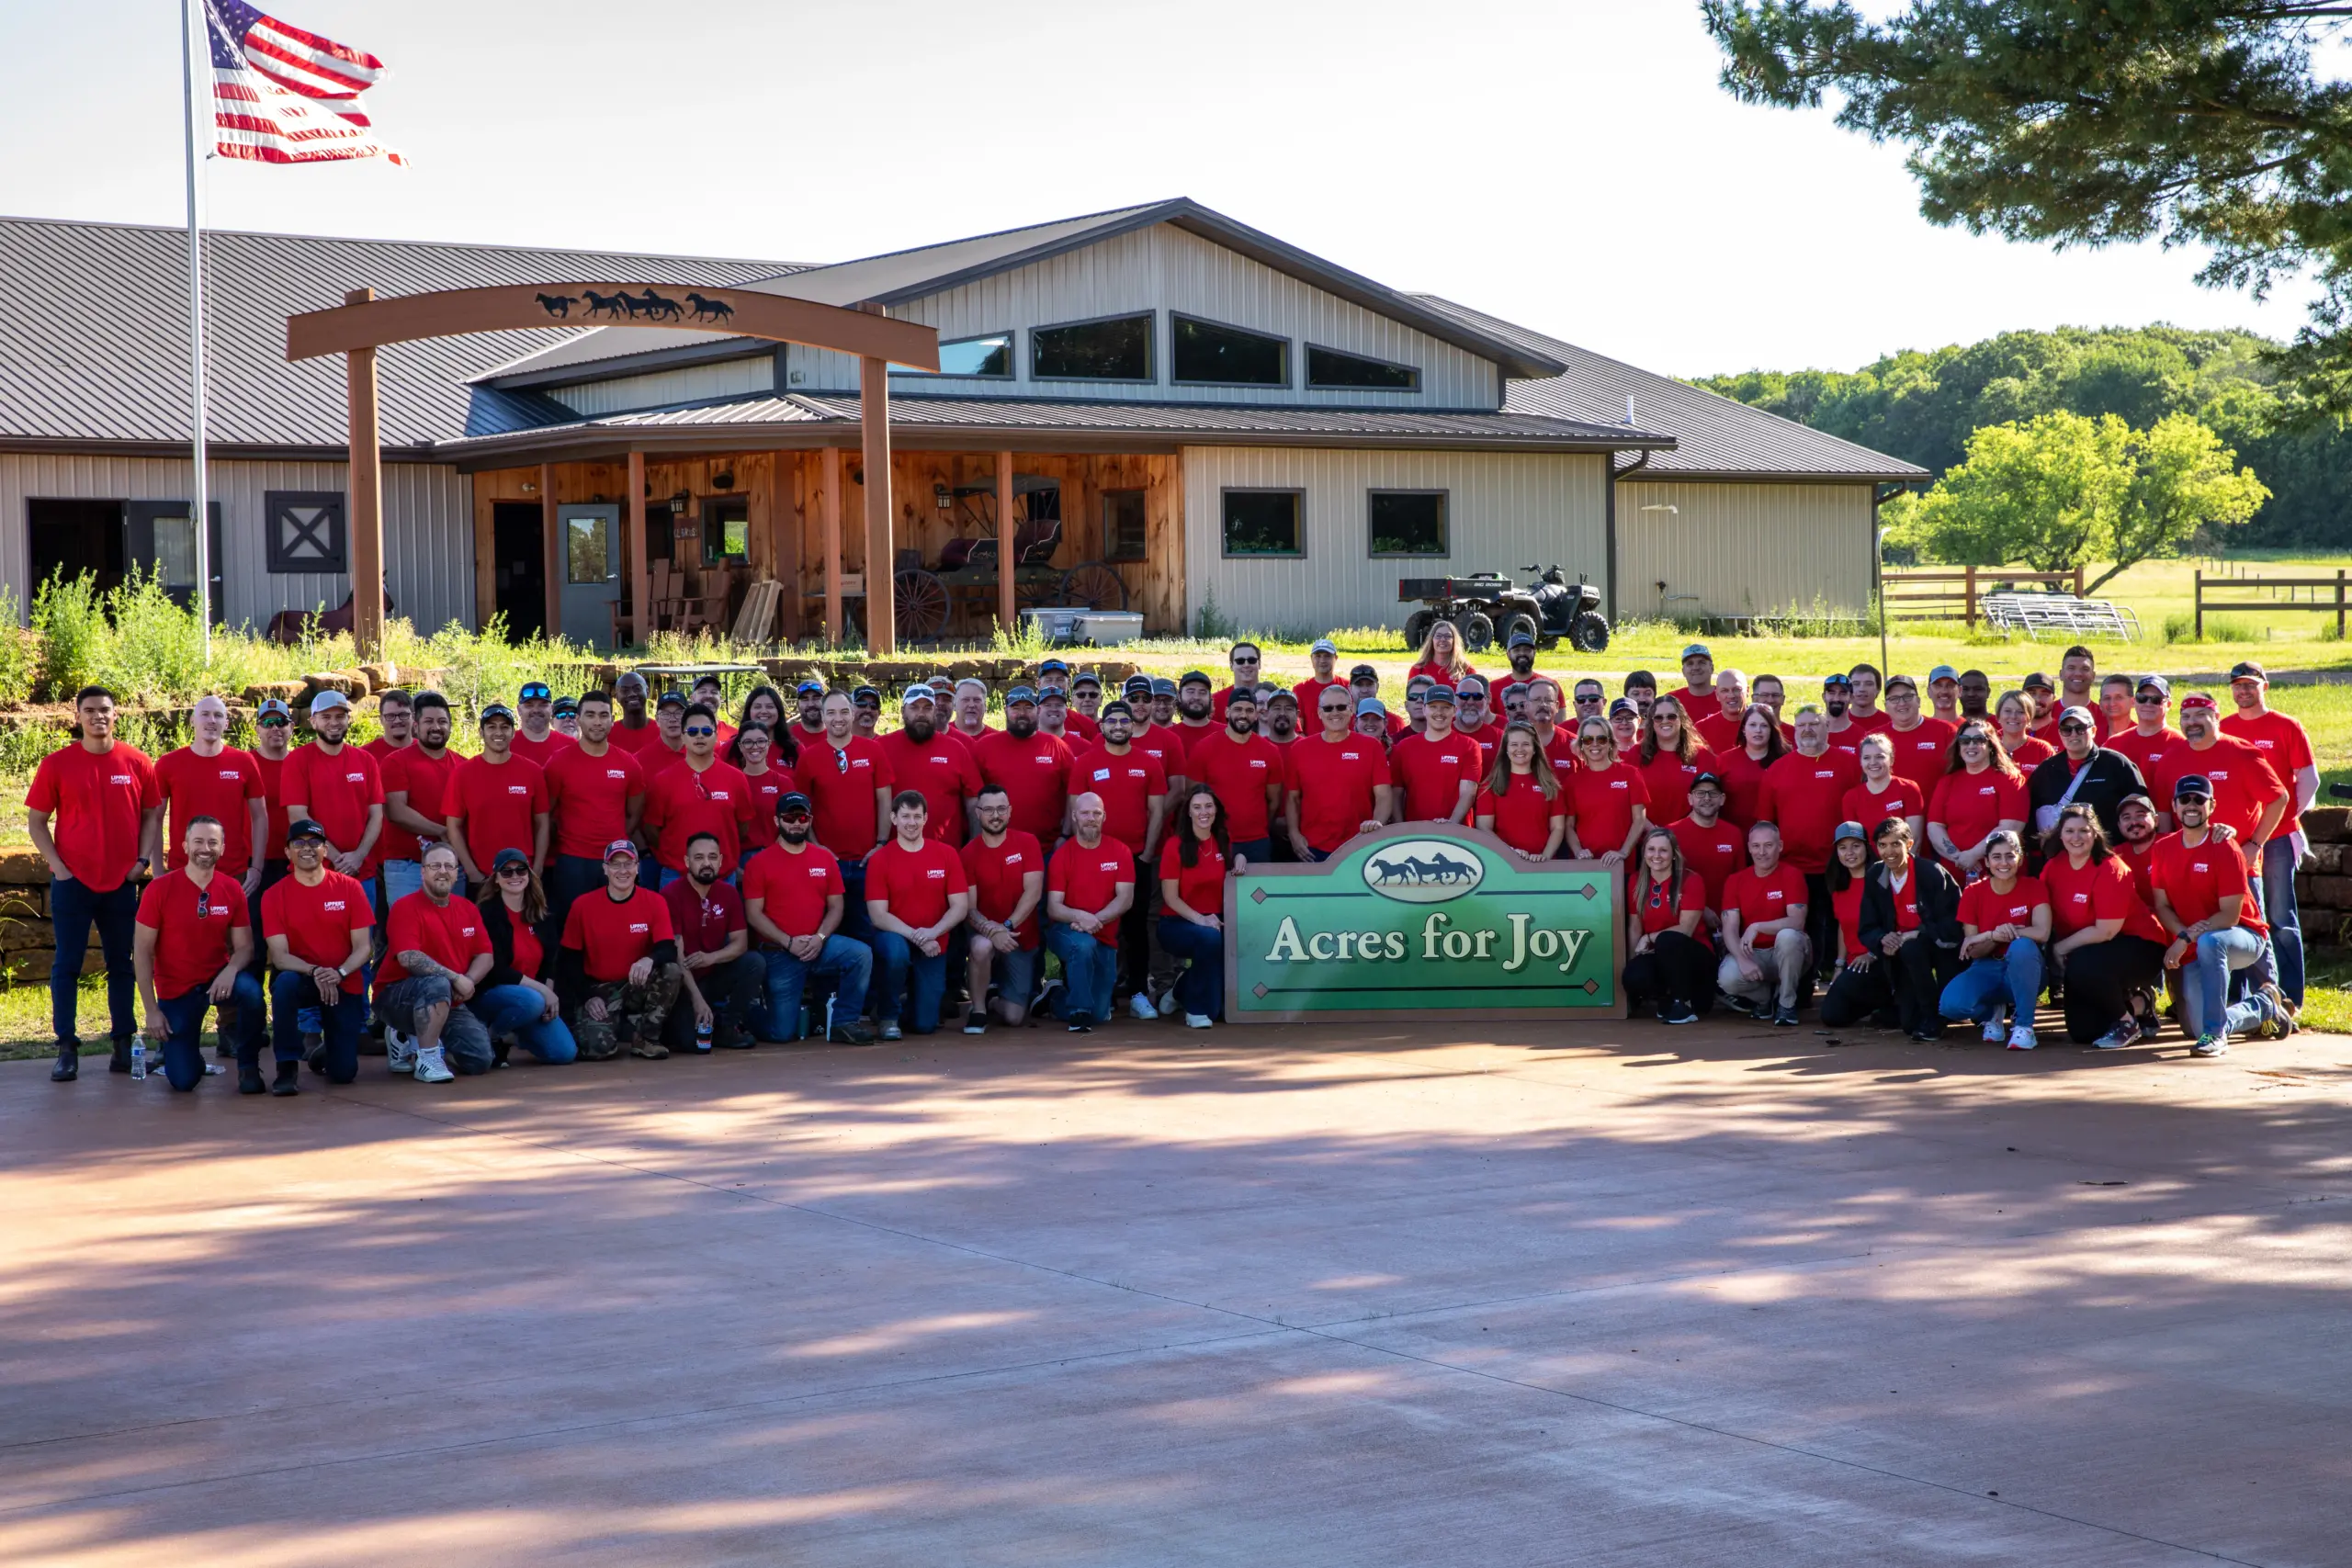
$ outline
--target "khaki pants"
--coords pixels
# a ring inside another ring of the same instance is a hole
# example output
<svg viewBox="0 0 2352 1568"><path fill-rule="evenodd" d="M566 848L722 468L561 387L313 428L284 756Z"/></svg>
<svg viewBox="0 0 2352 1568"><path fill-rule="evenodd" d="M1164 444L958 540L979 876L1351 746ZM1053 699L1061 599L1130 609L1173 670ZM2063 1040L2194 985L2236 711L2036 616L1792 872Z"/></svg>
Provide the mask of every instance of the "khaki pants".
<svg viewBox="0 0 2352 1568"><path fill-rule="evenodd" d="M1750 955L1760 972L1760 978L1750 981L1742 972L1736 957L1728 954L1719 963L1718 986L1725 994L1740 998L1758 1009L1773 1006L1792 1010L1796 1007L1802 981L1812 968L1812 943L1804 931L1785 929L1776 933L1770 947L1750 949Z"/></svg>

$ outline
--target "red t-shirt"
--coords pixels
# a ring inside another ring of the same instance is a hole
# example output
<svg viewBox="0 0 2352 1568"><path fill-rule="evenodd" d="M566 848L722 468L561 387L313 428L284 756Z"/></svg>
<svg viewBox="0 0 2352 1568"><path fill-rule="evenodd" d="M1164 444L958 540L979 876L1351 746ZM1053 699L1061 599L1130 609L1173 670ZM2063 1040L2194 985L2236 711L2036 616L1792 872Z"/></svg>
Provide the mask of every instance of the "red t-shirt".
<svg viewBox="0 0 2352 1568"><path fill-rule="evenodd" d="M1906 732L1896 729L1890 722L1882 731L1894 748L1894 774L1917 787L1919 799L1925 799L1945 770L1958 726L1932 716L1923 716L1917 727Z"/></svg>
<svg viewBox="0 0 2352 1568"><path fill-rule="evenodd" d="M1075 838L1066 840L1053 857L1047 874L1047 894L1062 893L1067 909L1092 914L1102 909L1116 896L1118 884L1136 881L1133 858L1125 846L1105 836L1091 850ZM1105 922L1094 935L1104 945L1116 945L1118 917Z"/></svg>
<svg viewBox="0 0 2352 1568"><path fill-rule="evenodd" d="M1846 790L1840 802L1841 820L1859 822L1874 840L1877 825L1887 818L1905 818L1916 816L1925 818L1927 793L1899 777L1891 780L1885 791L1873 795L1867 783L1857 784Z"/></svg>
<svg viewBox="0 0 2352 1568"><path fill-rule="evenodd" d="M1298 705L1301 725L1311 734L1315 732L1320 722L1317 704L1322 692L1330 687L1347 688L1351 682L1338 677L1328 681L1311 675L1291 688Z"/></svg>
<svg viewBox="0 0 2352 1568"><path fill-rule="evenodd" d="M861 862L876 845L876 792L894 793L895 774L878 743L854 734L838 750L826 739L805 748L795 772L801 791L810 796L816 840L845 861Z"/></svg>
<svg viewBox="0 0 2352 1568"><path fill-rule="evenodd" d="M760 901L763 917L789 936L812 935L820 928L829 897L846 896L838 858L820 845L810 843L796 853L779 844L758 854L743 871L742 893L747 902Z"/></svg>
<svg viewBox="0 0 2352 1568"><path fill-rule="evenodd" d="M758 809L750 786L738 768L716 761L699 773L689 764L665 770L656 775L647 790L641 825L656 837L655 854L664 867L682 870L690 837L707 831L718 837L723 875L740 863L743 831Z"/></svg>
<svg viewBox="0 0 2352 1568"><path fill-rule="evenodd" d="M1708 890L1703 877L1695 871L1686 871L1679 897L1679 908L1663 886L1651 882L1634 899L1643 931L1647 935L1679 928L1681 911L1707 908ZM1710 931L1702 919L1691 934L1698 941L1711 943Z"/></svg>
<svg viewBox="0 0 2352 1568"><path fill-rule="evenodd" d="M640 958L649 957L657 944L675 939L669 907L661 896L639 885L627 900L614 900L608 888L592 891L571 904L561 940L561 946L582 953L585 975L594 983L624 982L630 967Z"/></svg>
<svg viewBox="0 0 2352 1568"><path fill-rule="evenodd" d="M1191 756L1204 740L1216 739L1226 732L1222 723L1213 722L1193 725L1180 718L1171 732L1178 743L1182 760L1177 771L1189 778Z"/></svg>
<svg viewBox="0 0 2352 1568"><path fill-rule="evenodd" d="M397 746L381 734L358 747L377 761L380 772L383 763L392 756L414 744L413 740L405 744Z"/></svg>
<svg viewBox="0 0 2352 1568"><path fill-rule="evenodd" d="M1134 750L1150 756L1161 765L1165 776L1172 779L1183 773L1187 760L1182 744L1176 731L1170 728L1137 726L1131 732L1130 744Z"/></svg>
<svg viewBox="0 0 2352 1568"><path fill-rule="evenodd" d="M1689 814L1688 796L1690 784L1701 773L1719 773L1714 753L1706 746L1694 744L1690 761L1682 762L1670 751L1660 750L1646 762L1634 762L1649 795L1649 820L1656 825L1669 825Z"/></svg>
<svg viewBox="0 0 2352 1568"><path fill-rule="evenodd" d="M2138 768L2143 780L2153 783L2165 754L2174 750L2187 748L2186 738L2167 724L2153 736L2142 734L2136 725L2105 740L2102 746L2129 757ZM2159 809L2166 808L2167 802L2159 799Z"/></svg>
<svg viewBox="0 0 2352 1568"><path fill-rule="evenodd" d="M59 856L75 880L92 892L109 892L122 885L137 860L143 813L163 805L162 790L152 761L138 749L118 740L106 753L93 753L75 741L42 759L25 798L28 809L50 813L50 829Z"/></svg>
<svg viewBox="0 0 2352 1568"><path fill-rule="evenodd" d="M517 973L527 978L541 979L546 955L537 932L509 911L512 949L512 965Z"/></svg>
<svg viewBox="0 0 2352 1568"><path fill-rule="evenodd" d="M998 845L990 846L978 834L962 845L961 860L980 916L991 921L1005 922L1020 902L1027 874L1046 873L1046 859L1035 836L1016 829L1008 829ZM1040 941L1039 914L1046 899L1042 886L1037 903L1023 920L1012 928L1019 948L1035 950Z"/></svg>
<svg viewBox="0 0 2352 1568"><path fill-rule="evenodd" d="M209 985L230 960L232 930L251 928L249 909L237 878L217 869L206 888L199 889L184 872L177 871L154 878L141 896L136 922L158 932L153 978L158 998L168 1000Z"/></svg>
<svg viewBox="0 0 2352 1568"><path fill-rule="evenodd" d="M1301 739L1288 750L1289 787L1300 795L1300 830L1309 846L1327 852L1336 850L1356 834L1361 824L1372 818L1375 806L1374 788L1390 784L1392 775L1387 753L1377 739L1351 733L1336 743L1320 735Z"/></svg>
<svg viewBox="0 0 2352 1568"><path fill-rule="evenodd" d="M405 791L407 808L439 824L455 812L448 786L467 759L445 748L437 759L430 758L423 748L413 744L395 750L379 768L387 800L387 816L379 841L385 861L420 859L423 846L419 838L391 820L390 795Z"/></svg>
<svg viewBox="0 0 2352 1568"><path fill-rule="evenodd" d="M2243 896L2238 925L2258 935L2267 936L2269 931L2251 896L2245 861L2233 844L2222 844L2208 835L2199 846L2188 846L2183 833L2176 832L2159 839L2152 854L2151 876L2154 886L2169 900L2175 918L2188 926L2211 917L2222 897Z"/></svg>
<svg viewBox="0 0 2352 1568"><path fill-rule="evenodd" d="M185 840L187 822L197 816L212 816L221 823L226 847L215 869L240 879L252 863L251 801L266 798L262 773L249 753L225 745L218 756L204 758L187 746L167 753L153 764L155 778L166 806L164 847L167 867L175 871L186 864Z"/></svg>
<svg viewBox="0 0 2352 1568"><path fill-rule="evenodd" d="M1859 912L1865 888L1865 876L1858 874L1849 878L1845 888L1830 893L1830 900L1840 935L1840 963L1847 963L1860 955L1863 950L1859 932Z"/></svg>
<svg viewBox="0 0 2352 1568"><path fill-rule="evenodd" d="M272 759L255 750L251 754L264 784L266 809L267 839L261 852L264 861L285 861L285 834L290 821L285 809L282 787L285 758Z"/></svg>
<svg viewBox="0 0 2352 1568"><path fill-rule="evenodd" d="M2052 912L2052 939L2062 939L2101 919L2120 919L2124 922L2118 935L2132 935L2166 945L2170 940L2137 889L2130 864L2119 854L2075 868L2070 857L2063 853L2044 865L2041 875Z"/></svg>
<svg viewBox="0 0 2352 1568"><path fill-rule="evenodd" d="M1832 749L1815 759L1792 751L1782 757L1767 774L1759 801L1759 816L1774 822L1781 829L1784 861L1807 874L1826 872L1836 829L1842 819L1847 793L1860 782L1860 765L1854 755Z"/></svg>
<svg viewBox="0 0 2352 1568"><path fill-rule="evenodd" d="M2288 793L2288 786L2259 749L2252 743L2223 735L2201 751L2185 743L2167 751L2149 784L2160 809L2169 812L2177 781L2188 774L2202 773L2211 780L2212 791L2210 822L2231 827L2242 840L2250 837L2270 802Z"/></svg>
<svg viewBox="0 0 2352 1568"><path fill-rule="evenodd" d="M1189 868L1182 865L1180 841L1172 835L1161 850L1159 873L1161 881L1176 881L1179 897L1196 913L1222 918L1224 913L1224 887L1227 874L1227 856L1217 849L1214 839L1198 840L1195 863Z"/></svg>
<svg viewBox="0 0 2352 1568"><path fill-rule="evenodd" d="M1475 740L1453 732L1439 742L1425 733L1407 736L1396 741L1389 755L1392 778L1403 793L1399 820L1415 821L1443 821L1452 817L1460 800L1460 786L1466 782L1473 786L1473 802L1485 772L1482 750Z"/></svg>
<svg viewBox="0 0 2352 1568"><path fill-rule="evenodd" d="M1786 918L1792 907L1807 903L1808 893L1804 874L1783 858L1769 875L1759 875L1752 865L1728 878L1719 908L1727 915L1736 909L1740 915L1745 934L1759 924ZM1751 934L1747 935L1749 947L1770 946L1770 938L1759 942Z"/></svg>
<svg viewBox="0 0 2352 1568"><path fill-rule="evenodd" d="M337 852L356 849L366 831L368 808L384 803L380 773L374 759L359 747L345 745L332 758L318 742L298 746L287 758L280 787L287 803L304 805L311 818L320 824ZM375 874L384 857L380 833L359 873L362 881Z"/></svg>
<svg viewBox="0 0 2352 1568"><path fill-rule="evenodd" d="M1066 709L1064 719L1064 739L1075 750L1101 743L1101 729L1098 720L1072 705ZM1223 710L1221 702L1218 711L1221 717Z"/></svg>
<svg viewBox="0 0 2352 1568"><path fill-rule="evenodd" d="M965 841L967 823L966 803L979 793L984 782L969 744L936 729L928 741L917 743L902 729L883 736L878 742L893 779L893 792L913 789L924 795L928 811L925 836L956 846Z"/></svg>
<svg viewBox="0 0 2352 1568"><path fill-rule="evenodd" d="M1850 736L1858 742L1861 737L1892 728L1892 716L1882 708L1875 708L1866 715L1849 708L1847 716L1852 728Z"/></svg>
<svg viewBox="0 0 2352 1568"><path fill-rule="evenodd" d="M723 880L715 882L707 891L697 889L690 878L681 876L666 883L661 894L668 907L682 955L716 952L725 947L736 931L748 929L742 895Z"/></svg>
<svg viewBox="0 0 2352 1568"><path fill-rule="evenodd" d="M1148 829L1150 801L1168 795L1168 783L1158 761L1130 745L1124 755L1114 755L1105 748L1094 748L1074 761L1069 778L1071 794L1092 793L1102 796L1105 809L1104 833L1141 853Z"/></svg>
<svg viewBox="0 0 2352 1568"><path fill-rule="evenodd" d="M1433 660L1418 660L1408 670L1406 678L1408 682L1419 676L1426 675L1441 684L1456 685L1460 679L1479 674L1476 668L1466 660L1462 661L1458 671L1450 670Z"/></svg>
<svg viewBox="0 0 2352 1568"><path fill-rule="evenodd" d="M1977 877L1962 889L1958 912L1962 924L1982 932L2006 923L2022 928L2030 924L2034 909L2052 902L2041 880L2030 874L2019 874L2008 895L1995 893L1990 875Z"/></svg>
<svg viewBox="0 0 2352 1568"><path fill-rule="evenodd" d="M1900 887L1894 886L1891 876L1889 882L1897 931L1916 931L1920 925L1917 905L1918 879L1917 862L1915 858L1909 864Z"/></svg>
<svg viewBox="0 0 2352 1568"><path fill-rule="evenodd" d="M2293 788L2295 773L2302 768L2314 765L2314 755L2305 728L2300 722L2282 713L2270 709L2256 717L2234 712L2220 719L2220 729L2225 737L2247 742L2260 751L2288 788Z"/></svg>
<svg viewBox="0 0 2352 1568"><path fill-rule="evenodd" d="M775 809L781 797L798 789L791 770L772 765L758 775L743 773L752 806L751 817L742 824L741 840L746 853L763 850L778 840Z"/></svg>
<svg viewBox="0 0 2352 1568"><path fill-rule="evenodd" d="M1647 808L1650 794L1638 769L1622 760L1600 771L1582 767L1559 775L1571 799L1569 809L1577 841L1595 857L1613 850L1623 850L1633 829L1634 807Z"/></svg>
<svg viewBox="0 0 2352 1568"><path fill-rule="evenodd" d="M290 953L313 967L340 967L351 957L350 933L373 927L373 910L358 880L327 869L316 886L306 886L291 873L272 886L262 897L262 930L265 940L273 935L285 937ZM346 991L358 989L363 982L356 973L343 983Z"/></svg>
<svg viewBox="0 0 2352 1568"><path fill-rule="evenodd" d="M1765 814L1761 809L1764 784L1770 765L1753 759L1743 747L1718 752L1718 773L1724 784L1726 803L1722 816L1745 829Z"/></svg>
<svg viewBox="0 0 2352 1568"><path fill-rule="evenodd" d="M514 848L528 857L536 853L536 818L549 811L549 795L543 772L535 763L513 758L495 765L479 755L462 761L452 775L444 798L444 816L461 821L469 850L476 864L487 873L500 849Z"/></svg>
<svg viewBox="0 0 2352 1568"><path fill-rule="evenodd" d="M1488 788L1481 788L1475 798L1472 814L1475 819L1493 818L1491 829L1507 845L1528 853L1542 853L1548 843L1553 821L1569 815L1571 791L1560 787L1547 801L1533 773L1509 774L1504 792L1499 797Z"/></svg>
<svg viewBox="0 0 2352 1568"><path fill-rule="evenodd" d="M379 998L393 985L411 976L396 959L401 952L420 952L443 965L463 975L477 956L492 953L492 947L480 908L463 897L451 897L445 906L435 906L429 894L420 890L395 900L387 919L386 958L376 967L376 995Z"/></svg>
<svg viewBox="0 0 2352 1568"><path fill-rule="evenodd" d="M969 884L956 849L926 837L919 850L910 851L895 838L868 859L865 894L868 902L884 902L892 915L906 925L921 930L941 920L954 894L967 891Z"/></svg>
<svg viewBox="0 0 2352 1568"><path fill-rule="evenodd" d="M1272 818L1266 802L1270 784L1278 801L1285 785L1286 771L1283 749L1265 738L1252 734L1237 744L1228 731L1220 739L1201 743L1189 757L1185 771L1188 779L1207 784L1226 809L1228 840L1245 842L1271 837ZM1170 833L1190 829L1183 825L1170 824ZM1139 848L1139 840L1123 840ZM1476 747L1467 749L1475 761Z"/></svg>
<svg viewBox="0 0 2352 1568"><path fill-rule="evenodd" d="M1686 701L1684 707L1686 720L1701 740L1712 750L1720 755L1743 749L1737 732L1744 714L1726 716L1721 711L1720 704L1711 693L1702 706L1694 706Z"/></svg>
<svg viewBox="0 0 2352 1568"><path fill-rule="evenodd" d="M2132 877L2136 893L2143 904L2153 910L2154 897L2153 876L2154 848L2161 838L2153 838L2136 846L2126 840L2117 842L2114 846L2117 857L2125 863Z"/></svg>
<svg viewBox="0 0 2352 1568"><path fill-rule="evenodd" d="M650 716L641 727L631 728L616 717L611 726L607 737L608 746L636 756L650 746L660 745L658 723Z"/></svg>
<svg viewBox="0 0 2352 1568"><path fill-rule="evenodd" d="M2057 753L2059 747L2029 732L2014 746L2009 746L2006 739L1996 734L1996 738L2021 772L2030 774L2040 762Z"/></svg>
<svg viewBox="0 0 2352 1568"><path fill-rule="evenodd" d="M1951 842L1962 851L1974 847L2003 820L2022 821L2030 818L2027 783L2021 776L2014 779L1991 767L1978 773L1958 772L1945 775L1935 786L1928 815L1930 824L1942 823Z"/></svg>
<svg viewBox="0 0 2352 1568"><path fill-rule="evenodd" d="M1002 786L1011 799L1012 825L1048 843L1060 835L1075 758L1061 739L1037 732L1022 740L1004 731L985 735L974 747L974 759L985 782Z"/></svg>
<svg viewBox="0 0 2352 1568"><path fill-rule="evenodd" d="M644 776L635 758L623 748L608 745L603 756L592 756L578 744L560 750L544 773L554 821L553 841L557 854L601 860L610 843L628 835L628 802L644 795Z"/></svg>
<svg viewBox="0 0 2352 1568"><path fill-rule="evenodd" d="M517 726L511 740L511 750L514 756L532 762L544 772L558 753L575 747L577 743L573 738L551 728L544 740L534 740Z"/></svg>
<svg viewBox="0 0 2352 1568"><path fill-rule="evenodd" d="M1744 829L1721 817L1712 828L1702 827L1688 816L1668 826L1681 850L1687 867L1701 875L1706 883L1708 908L1720 910L1724 886L1732 874L1748 864Z"/></svg>

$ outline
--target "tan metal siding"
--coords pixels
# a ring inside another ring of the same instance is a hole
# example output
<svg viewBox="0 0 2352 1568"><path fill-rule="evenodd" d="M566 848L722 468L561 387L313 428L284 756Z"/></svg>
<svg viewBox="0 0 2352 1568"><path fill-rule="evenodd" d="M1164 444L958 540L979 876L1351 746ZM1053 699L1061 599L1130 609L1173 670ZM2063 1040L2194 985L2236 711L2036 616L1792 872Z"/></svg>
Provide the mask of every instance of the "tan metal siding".
<svg viewBox="0 0 2352 1568"><path fill-rule="evenodd" d="M580 414L588 416L770 391L775 388L775 356L770 354L547 389L548 396Z"/></svg>
<svg viewBox="0 0 2352 1568"><path fill-rule="evenodd" d="M1397 580L1490 569L1510 572L1530 562L1561 564L1572 579L1579 570L1598 583L1605 572L1603 459L1584 455L1188 447L1182 453L1186 525L1187 605L1195 615L1212 594L1220 615L1242 627L1267 631L1400 625L1410 609L1397 601ZM1222 550L1222 492L1228 488L1295 488L1303 491L1304 559L1227 558ZM1376 489L1443 490L1448 493L1449 557L1374 558L1369 552L1368 491Z"/></svg>
<svg viewBox="0 0 2352 1568"><path fill-rule="evenodd" d="M469 481L450 466L394 463L383 468L386 584L400 614L427 633L453 620L472 623L473 562ZM264 496L270 491L343 491L348 481L342 463L216 461L209 467L210 487L222 516L224 615L229 623L264 625L278 610L339 606L350 592L343 574L269 574L263 525ZM21 607L28 607L37 585L29 582L28 501L36 498L186 500L191 487L191 463L186 459L36 454L0 456L0 587L15 592Z"/></svg>
<svg viewBox="0 0 2352 1568"><path fill-rule="evenodd" d="M1619 585L1624 617L1758 615L1824 605L1860 614L1871 604L1871 485L1645 482L1629 479L1618 488ZM1676 512L1643 510L1670 505Z"/></svg>

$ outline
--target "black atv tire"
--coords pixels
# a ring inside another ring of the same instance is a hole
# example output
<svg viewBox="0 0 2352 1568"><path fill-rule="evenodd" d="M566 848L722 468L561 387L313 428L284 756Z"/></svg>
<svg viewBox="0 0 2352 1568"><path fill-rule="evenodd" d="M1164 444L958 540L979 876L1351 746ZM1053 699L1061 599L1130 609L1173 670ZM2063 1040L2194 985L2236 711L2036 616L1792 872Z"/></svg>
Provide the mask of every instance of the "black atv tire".
<svg viewBox="0 0 2352 1568"><path fill-rule="evenodd" d="M1568 636L1572 647L1580 652L1598 653L1605 650L1609 643L1610 628L1606 619L1597 613L1586 612L1576 616L1569 626Z"/></svg>
<svg viewBox="0 0 2352 1568"><path fill-rule="evenodd" d="M1404 637L1408 649L1417 653L1426 641L1430 628L1440 617L1436 611L1424 607L1409 615L1404 626Z"/></svg>
<svg viewBox="0 0 2352 1568"><path fill-rule="evenodd" d="M1474 611L1462 618L1457 627L1464 649L1470 652L1482 652L1493 646L1495 641L1495 626L1491 618L1482 612Z"/></svg>
<svg viewBox="0 0 2352 1568"><path fill-rule="evenodd" d="M1534 616L1522 612L1508 615L1500 624L1498 630L1498 640L1507 648L1511 638L1522 634L1541 643L1543 631Z"/></svg>

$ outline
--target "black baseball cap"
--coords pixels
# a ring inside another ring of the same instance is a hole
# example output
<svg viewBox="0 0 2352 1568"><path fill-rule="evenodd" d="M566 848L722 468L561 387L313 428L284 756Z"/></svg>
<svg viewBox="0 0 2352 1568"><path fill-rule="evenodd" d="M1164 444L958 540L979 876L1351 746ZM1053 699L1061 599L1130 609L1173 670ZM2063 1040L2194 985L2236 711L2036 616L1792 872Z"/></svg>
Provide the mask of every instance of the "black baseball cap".
<svg viewBox="0 0 2352 1568"><path fill-rule="evenodd" d="M810 797L797 790L785 793L778 800L775 808L776 815L781 816L797 812L806 814L813 814L813 806Z"/></svg>
<svg viewBox="0 0 2352 1568"><path fill-rule="evenodd" d="M656 708L676 705L682 709L688 705L685 694L671 688L662 693L656 702Z"/></svg>
<svg viewBox="0 0 2352 1568"><path fill-rule="evenodd" d="M2188 797L2211 798L2213 792L2210 778L2200 773L2183 774L2176 783L2173 791L2173 796L2176 800Z"/></svg>
<svg viewBox="0 0 2352 1568"><path fill-rule="evenodd" d="M306 840L326 840L327 835L322 826L312 818L306 818L291 821L286 836L288 842Z"/></svg>
<svg viewBox="0 0 2352 1568"><path fill-rule="evenodd" d="M1196 683L1204 687L1213 687L1214 683L1207 674L1198 670L1185 671L1178 682L1179 690Z"/></svg>
<svg viewBox="0 0 2352 1568"><path fill-rule="evenodd" d="M552 698L551 687L542 680L524 682L518 693L518 701L548 700Z"/></svg>
<svg viewBox="0 0 2352 1568"><path fill-rule="evenodd" d="M1133 710L1125 700L1114 699L1103 704L1099 712L1098 718L1106 719L1115 716L1130 719L1134 716Z"/></svg>
<svg viewBox="0 0 2352 1568"><path fill-rule="evenodd" d="M1360 663L1351 668L1350 673L1350 684L1363 679L1378 680L1378 672L1376 668L1367 663Z"/></svg>

